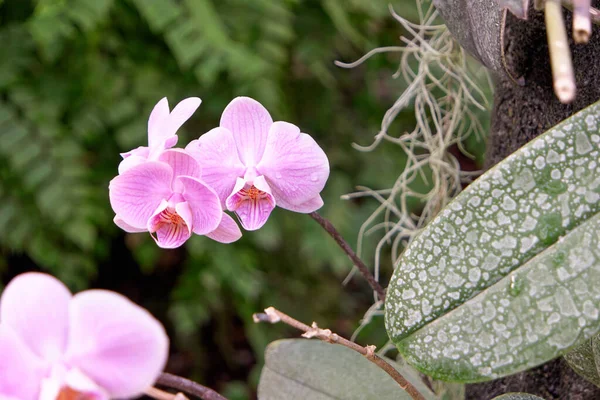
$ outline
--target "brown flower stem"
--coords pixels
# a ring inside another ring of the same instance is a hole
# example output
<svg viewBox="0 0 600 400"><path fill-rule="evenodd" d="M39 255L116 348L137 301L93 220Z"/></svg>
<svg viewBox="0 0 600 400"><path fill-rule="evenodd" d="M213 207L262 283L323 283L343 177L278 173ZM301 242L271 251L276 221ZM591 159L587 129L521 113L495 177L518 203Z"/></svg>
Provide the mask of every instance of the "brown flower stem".
<svg viewBox="0 0 600 400"><path fill-rule="evenodd" d="M345 252L352 262L367 281L371 287L377 294L381 301L385 301L385 291L380 284L376 281L366 265L364 263L356 254L332 224L331 222L323 217L315 211L309 214L336 242L341 249Z"/></svg>
<svg viewBox="0 0 600 400"><path fill-rule="evenodd" d="M156 384L177 390L197 397L204 400L227 400L227 399L215 391L209 388L187 379L179 376L168 373L162 373L157 380Z"/></svg>
<svg viewBox="0 0 600 400"><path fill-rule="evenodd" d="M327 342L342 345L351 349L361 354L384 371L398 383L400 387L410 395L414 400L425 400L422 394L393 367L375 353L375 346L368 346L364 347L357 344L340 336L328 329L320 329L314 321L311 327L272 307L265 309L265 313L257 313L253 314L253 319L255 323L262 322L275 323L282 322L304 332L302 336L308 338L314 337Z"/></svg>
<svg viewBox="0 0 600 400"><path fill-rule="evenodd" d="M147 396L157 400L189 400L186 396L181 393L174 394L166 392L162 390L152 387L150 387L143 392Z"/></svg>
<svg viewBox="0 0 600 400"><path fill-rule="evenodd" d="M554 91L559 100L563 103L569 103L574 100L576 89L573 68L562 8L560 0L546 0L545 7L545 18L547 35L553 79Z"/></svg>

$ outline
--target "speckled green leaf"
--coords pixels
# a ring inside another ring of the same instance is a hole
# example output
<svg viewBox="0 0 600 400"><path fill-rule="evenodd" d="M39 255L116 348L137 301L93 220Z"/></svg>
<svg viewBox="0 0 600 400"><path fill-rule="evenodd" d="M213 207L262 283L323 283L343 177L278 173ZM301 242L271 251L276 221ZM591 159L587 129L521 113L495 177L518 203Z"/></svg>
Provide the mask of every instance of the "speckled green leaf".
<svg viewBox="0 0 600 400"><path fill-rule="evenodd" d="M561 355L599 331L600 284L600 167L598 163L600 142L600 101L575 115L529 143L473 182L440 213L407 248L390 282L386 304L386 326L389 334L407 361L425 373L443 380L473 382L493 379L527 369Z"/></svg>
<svg viewBox="0 0 600 400"><path fill-rule="evenodd" d="M265 355L265 365L262 370L258 389L258 399L265 400L359 400L367 399L390 400L410 400L411 398L389 375L358 353L341 345L330 344L318 340L296 339L287 339L273 342L267 347ZM420 379L417 372L409 366L403 366L388 360L391 364L423 394L427 400L437 400L435 396Z"/></svg>
<svg viewBox="0 0 600 400"><path fill-rule="evenodd" d="M545 400L542 398L531 394L525 393L509 393L498 396L491 400Z"/></svg>
<svg viewBox="0 0 600 400"><path fill-rule="evenodd" d="M596 335L571 351L564 356L565 359L574 371L591 382L600 387L600 337Z"/></svg>

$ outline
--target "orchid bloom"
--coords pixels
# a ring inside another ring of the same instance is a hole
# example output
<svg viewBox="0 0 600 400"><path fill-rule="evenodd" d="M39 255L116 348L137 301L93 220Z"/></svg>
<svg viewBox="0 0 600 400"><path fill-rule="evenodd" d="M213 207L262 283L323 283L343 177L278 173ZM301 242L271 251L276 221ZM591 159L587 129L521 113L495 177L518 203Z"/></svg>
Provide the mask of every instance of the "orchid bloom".
<svg viewBox="0 0 600 400"><path fill-rule="evenodd" d="M164 367L168 356L169 340L162 325L148 312L121 295L114 292L103 290L87 290L73 296L62 283L50 275L39 273L26 273L18 276L9 283L0 298L0 399L37 400L73 399L99 400L131 398L140 396L146 389L152 386Z"/></svg>
<svg viewBox="0 0 600 400"><path fill-rule="evenodd" d="M302 133L298 127L290 123L280 121L274 122L269 113L259 102L247 97L237 97L225 108L220 121L220 125L193 141L186 147L186 151L197 159L203 170L203 180L217 192L224 207L236 213L243 227L247 230L256 230L264 225L275 206L302 213L310 213L320 208L324 204L320 195L329 175L329 164L326 155L316 142L308 134Z"/></svg>
<svg viewBox="0 0 600 400"><path fill-rule="evenodd" d="M160 248L175 248L181 246L192 234L205 235L215 240L226 243L234 241L241 237L241 233L234 220L223 212L220 201L215 191L200 180L201 170L196 160L182 149L167 149L158 154L156 161L149 160L131 167L111 180L109 187L109 196L111 205L117 216L114 221L119 227L128 232L149 232Z"/></svg>
<svg viewBox="0 0 600 400"><path fill-rule="evenodd" d="M148 120L148 146L141 146L126 153L122 153L123 160L119 166L119 173L122 173L133 166L137 165L147 160L152 160L156 159L162 150L172 148L178 141L177 131L193 114L201 104L201 99L194 97L187 98L178 103L170 112L167 98L165 97L158 102L153 109Z"/></svg>

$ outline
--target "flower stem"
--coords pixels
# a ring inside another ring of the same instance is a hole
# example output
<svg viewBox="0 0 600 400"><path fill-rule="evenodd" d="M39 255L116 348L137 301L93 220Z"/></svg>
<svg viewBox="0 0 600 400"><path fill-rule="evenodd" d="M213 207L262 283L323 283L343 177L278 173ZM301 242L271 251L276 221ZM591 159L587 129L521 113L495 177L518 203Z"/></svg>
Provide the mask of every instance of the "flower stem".
<svg viewBox="0 0 600 400"><path fill-rule="evenodd" d="M314 321L311 327L272 307L265 309L265 313L255 313L253 316L254 322L264 322L273 323L282 322L304 332L303 337L310 338L314 337L327 342L342 345L351 349L359 353L383 370L398 383L400 387L410 395L414 400L425 400L422 394L394 368L382 358L375 353L375 346L368 346L364 347L357 344L340 336L328 329L320 329Z"/></svg>
<svg viewBox="0 0 600 400"><path fill-rule="evenodd" d="M545 4L545 14L547 37L548 42L555 94L562 103L569 103L574 99L576 89L573 68L561 4L560 0L547 0Z"/></svg>
<svg viewBox="0 0 600 400"><path fill-rule="evenodd" d="M376 281L366 265L364 263L356 254L332 224L331 222L323 217L315 211L309 214L336 242L339 246L347 255L369 284L376 293L381 301L385 301L385 291L380 284Z"/></svg>
<svg viewBox="0 0 600 400"><path fill-rule="evenodd" d="M178 390L197 397L204 400L227 400L227 399L215 391L209 388L187 379L179 376L168 373L162 373L157 380L156 384Z"/></svg>

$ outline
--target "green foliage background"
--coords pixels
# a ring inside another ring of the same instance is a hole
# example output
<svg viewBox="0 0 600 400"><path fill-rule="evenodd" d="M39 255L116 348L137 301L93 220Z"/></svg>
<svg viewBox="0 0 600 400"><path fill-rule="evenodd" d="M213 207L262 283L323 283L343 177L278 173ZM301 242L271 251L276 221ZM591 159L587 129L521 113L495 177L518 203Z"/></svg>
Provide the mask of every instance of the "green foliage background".
<svg viewBox="0 0 600 400"><path fill-rule="evenodd" d="M3 284L20 271L41 270L54 274L76 291L89 287L103 287L120 291L152 311L166 324L172 339L172 354L168 370L210 385L234 399L253 398L265 346L273 339L297 334L278 326L253 325L250 315L272 304L306 322L316 320L349 336L373 298L365 283L355 278L346 288L340 284L351 267L346 257L309 217L277 209L263 230L248 233L234 245L223 245L202 237L192 238L183 249L161 251L146 234L126 235L112 223L113 214L108 201L108 181L116 175L121 153L145 143L148 112L159 99L167 95L171 106L187 96L200 96L204 103L180 132L180 146L217 125L222 110L235 95L250 95L264 104L276 119L291 121L315 137L329 156L332 172L324 193L324 213L353 244L360 225L377 205L370 200L344 202L338 198L360 183L383 189L397 177L404 156L390 145L366 154L351 149L351 142L370 143L384 113L402 90L402 82L391 79L399 58L393 55L379 55L358 69L346 70L333 66L333 60L352 61L373 47L399 44L400 28L390 15L386 0L0 0L0 272ZM387 338L380 322L359 337L381 346ZM397 0L391 5L404 16L414 13L412 0ZM411 111L402 114L394 129L402 131L413 124Z"/></svg>

